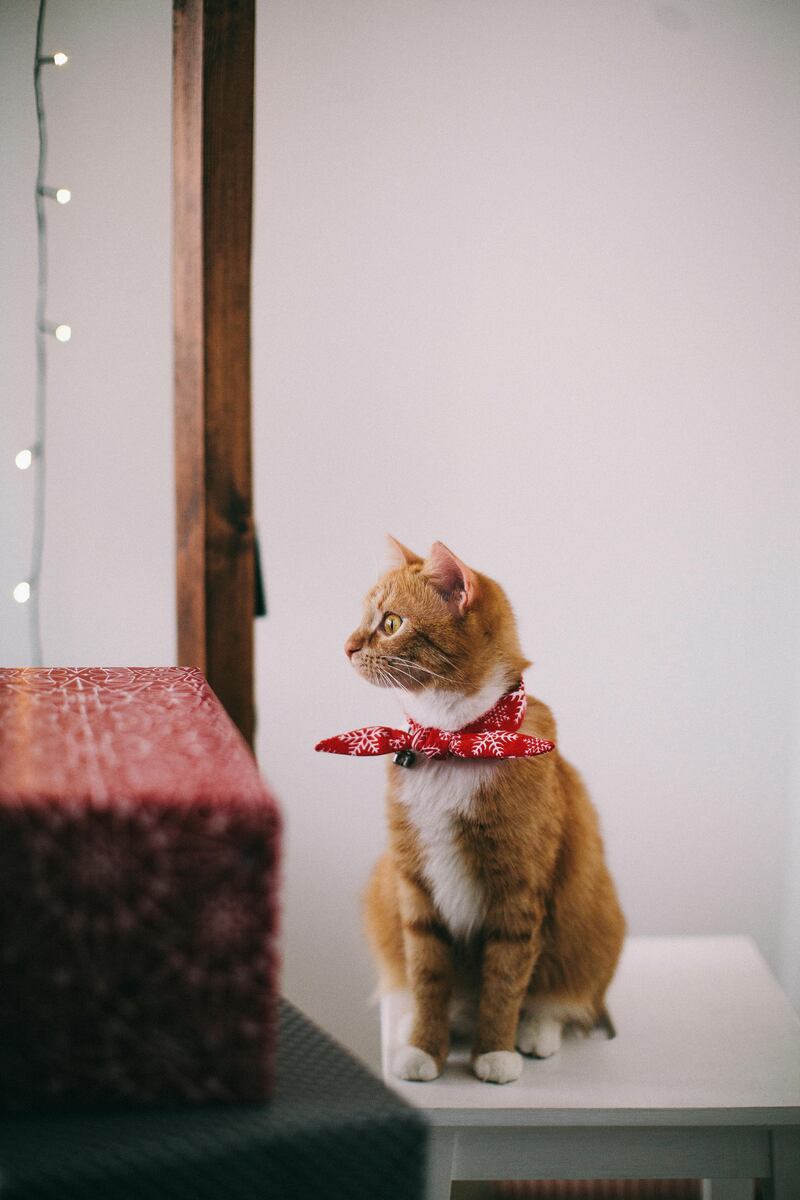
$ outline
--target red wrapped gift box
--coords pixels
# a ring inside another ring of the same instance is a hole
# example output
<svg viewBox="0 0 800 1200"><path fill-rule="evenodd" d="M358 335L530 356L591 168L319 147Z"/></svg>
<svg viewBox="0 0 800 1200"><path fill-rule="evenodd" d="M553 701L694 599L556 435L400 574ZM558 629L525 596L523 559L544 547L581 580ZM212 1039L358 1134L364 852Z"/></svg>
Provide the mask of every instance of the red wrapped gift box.
<svg viewBox="0 0 800 1200"><path fill-rule="evenodd" d="M198 670L180 668L60 669L0 669L0 1108L7 1110L53 1105L182 1100L263 1100L270 1092L276 1011L276 874L279 816L244 742Z"/></svg>

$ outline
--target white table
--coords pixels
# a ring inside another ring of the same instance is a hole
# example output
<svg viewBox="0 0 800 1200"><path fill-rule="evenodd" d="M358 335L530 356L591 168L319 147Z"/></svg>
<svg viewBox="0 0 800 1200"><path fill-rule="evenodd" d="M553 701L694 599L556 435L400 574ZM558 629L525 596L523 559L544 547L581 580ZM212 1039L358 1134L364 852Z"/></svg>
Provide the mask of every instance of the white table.
<svg viewBox="0 0 800 1200"><path fill-rule="evenodd" d="M771 1179L774 1200L800 1200L800 1021L750 939L741 937L629 938L607 1001L616 1036L612 1039L566 1037L560 1052L549 1060L526 1060L520 1080L501 1086L479 1082L470 1072L467 1046L453 1050L441 1078L429 1083L404 1082L392 1077L389 1063L398 1039L398 1023L410 1005L408 997L397 992L383 998L381 1011L384 1080L407 1101L424 1112L432 1125L429 1164L430 1200L447 1200L452 1179L702 1178L705 1200L751 1200L753 1178Z"/></svg>

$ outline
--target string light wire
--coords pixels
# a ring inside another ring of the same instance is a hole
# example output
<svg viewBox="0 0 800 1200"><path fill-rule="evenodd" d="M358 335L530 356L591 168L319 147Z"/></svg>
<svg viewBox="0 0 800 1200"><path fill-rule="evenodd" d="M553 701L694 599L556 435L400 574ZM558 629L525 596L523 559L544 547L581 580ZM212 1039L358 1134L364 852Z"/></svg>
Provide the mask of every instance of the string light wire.
<svg viewBox="0 0 800 1200"><path fill-rule="evenodd" d="M48 255L46 201L52 198L63 204L71 197L68 189L54 189L46 185L47 149L47 128L41 72L44 65L62 66L69 60L62 51L45 57L42 52L47 0L39 0L33 73L38 137L38 158L35 191L37 234L37 290L35 327L36 349L35 438L32 450L19 453L15 460L20 470L35 465L34 498L34 513L29 577L14 589L14 598L29 605L30 650L32 665L43 665L40 600L40 590L46 523L45 499L46 492L47 338L52 333L61 341L69 340L71 328L63 324L56 325L46 320L48 273Z"/></svg>

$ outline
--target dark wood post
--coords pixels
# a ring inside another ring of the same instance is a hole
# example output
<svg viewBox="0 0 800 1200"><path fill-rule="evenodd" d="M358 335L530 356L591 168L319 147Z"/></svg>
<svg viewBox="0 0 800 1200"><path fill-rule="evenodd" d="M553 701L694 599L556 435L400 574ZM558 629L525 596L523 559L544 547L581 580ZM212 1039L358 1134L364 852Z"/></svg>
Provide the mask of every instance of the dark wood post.
<svg viewBox="0 0 800 1200"><path fill-rule="evenodd" d="M174 307L178 663L199 666L250 744L254 730L253 665L254 537L252 506L250 378L250 287L255 0L173 0L173 77Z"/></svg>

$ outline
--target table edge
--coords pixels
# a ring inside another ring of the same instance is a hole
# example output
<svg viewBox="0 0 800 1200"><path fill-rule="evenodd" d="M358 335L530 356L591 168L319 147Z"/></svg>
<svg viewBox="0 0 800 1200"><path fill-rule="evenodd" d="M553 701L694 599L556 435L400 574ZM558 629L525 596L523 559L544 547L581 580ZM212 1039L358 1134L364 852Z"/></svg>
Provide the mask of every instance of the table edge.
<svg viewBox="0 0 800 1200"><path fill-rule="evenodd" d="M715 1108L697 1109L667 1108L647 1110L626 1108L601 1110L572 1108L564 1109L497 1108L485 1109L431 1108L407 1098L406 1093L398 1093L422 1114L431 1125L469 1128L476 1127L526 1127L530 1129L558 1127L588 1127L623 1128L644 1127L703 1128L746 1127L764 1130L797 1127L800 1132L800 1107L764 1109L744 1108Z"/></svg>

